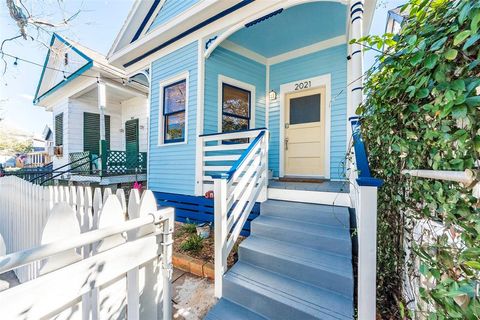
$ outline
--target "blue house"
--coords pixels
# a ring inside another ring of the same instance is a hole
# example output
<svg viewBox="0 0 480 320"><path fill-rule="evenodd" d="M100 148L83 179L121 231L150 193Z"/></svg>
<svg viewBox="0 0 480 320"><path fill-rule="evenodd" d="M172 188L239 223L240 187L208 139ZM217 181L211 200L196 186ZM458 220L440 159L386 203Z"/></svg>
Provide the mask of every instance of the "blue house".
<svg viewBox="0 0 480 320"><path fill-rule="evenodd" d="M153 0L136 2L107 56L109 63L131 76L147 70L149 75L148 188L154 191L160 204L176 207L177 220L212 221L215 225L215 250L216 294L221 299L208 317L212 319L231 319L234 312L240 319L310 319L353 319L354 278L352 268L352 243L350 233L350 208L355 208L355 198L349 185L356 182L347 176L348 163L346 157L352 135L349 119L362 100L362 46L348 42L368 33L376 1L241 0ZM240 261L226 273L226 258L239 235L249 235L239 247Z"/></svg>

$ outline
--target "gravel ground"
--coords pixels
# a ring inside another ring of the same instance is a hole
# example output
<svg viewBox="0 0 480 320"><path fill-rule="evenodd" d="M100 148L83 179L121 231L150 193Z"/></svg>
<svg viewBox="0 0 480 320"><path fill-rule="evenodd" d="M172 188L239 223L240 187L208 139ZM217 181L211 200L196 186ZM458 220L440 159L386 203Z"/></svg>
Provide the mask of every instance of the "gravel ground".
<svg viewBox="0 0 480 320"><path fill-rule="evenodd" d="M206 278L201 278L174 268L173 279L173 319L180 320L192 320L203 319L210 308L215 304L216 300L214 297L214 282Z"/></svg>

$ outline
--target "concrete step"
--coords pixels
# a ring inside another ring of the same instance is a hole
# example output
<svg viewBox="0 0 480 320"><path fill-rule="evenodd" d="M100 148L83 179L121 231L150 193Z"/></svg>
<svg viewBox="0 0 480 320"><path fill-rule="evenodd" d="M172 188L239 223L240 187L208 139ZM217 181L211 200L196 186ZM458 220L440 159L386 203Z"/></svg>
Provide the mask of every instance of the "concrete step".
<svg viewBox="0 0 480 320"><path fill-rule="evenodd" d="M261 316L256 313L226 299L222 298L217 303L208 313L204 319L207 320L266 320L268 319Z"/></svg>
<svg viewBox="0 0 480 320"><path fill-rule="evenodd" d="M349 298L353 298L353 273L351 259L349 258L314 249L288 242L259 237L255 233L242 242L239 248L239 257L240 261L249 263L256 266L281 274L302 282L330 290L336 292Z"/></svg>
<svg viewBox="0 0 480 320"><path fill-rule="evenodd" d="M311 319L353 319L353 300L328 290L319 288L267 270L240 261L224 275L223 294L225 298L269 319L300 319L304 320Z"/></svg>
<svg viewBox="0 0 480 320"><path fill-rule="evenodd" d="M344 227L350 227L350 217L348 208L344 207L314 204L275 200L269 199L261 204L261 214L264 215L274 216L291 219L298 221L309 222L320 224Z"/></svg>
<svg viewBox="0 0 480 320"><path fill-rule="evenodd" d="M351 238L349 228L341 226L324 225L311 222L305 222L301 219L294 220L270 215L265 215L262 211L261 215L251 222L251 234L273 239L279 240L316 249L323 250L349 257L351 256Z"/></svg>

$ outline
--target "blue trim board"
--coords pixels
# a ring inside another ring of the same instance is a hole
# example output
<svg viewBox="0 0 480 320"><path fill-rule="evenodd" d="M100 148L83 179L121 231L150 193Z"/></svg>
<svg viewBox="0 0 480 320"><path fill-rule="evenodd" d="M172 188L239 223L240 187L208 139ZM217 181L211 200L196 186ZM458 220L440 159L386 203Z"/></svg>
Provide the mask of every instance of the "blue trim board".
<svg viewBox="0 0 480 320"><path fill-rule="evenodd" d="M360 120L358 116L349 118L352 128L353 144L355 152L356 167L359 170L358 175L357 183L361 186L368 186L379 187L383 185L383 180L371 176L366 149L365 145L361 136L360 127Z"/></svg>
<svg viewBox="0 0 480 320"><path fill-rule="evenodd" d="M43 98L49 94L62 87L67 83L71 81L93 66L93 60L82 52L76 48L58 34L54 33L52 36L50 43L50 48L48 51L43 67L39 82L38 83L35 95L33 102L35 104L39 102ZM68 76L64 81L59 83L55 86L51 88L40 96L38 97L39 90L43 80L50 56L51 49L56 39L57 39L69 47L87 61L87 63L73 73Z"/></svg>
<svg viewBox="0 0 480 320"><path fill-rule="evenodd" d="M156 47L148 51L136 58L130 61L123 65L126 68L154 53L185 37L190 34L231 13L253 2L255 0L244 0L239 3L225 10L202 22L198 24L176 36Z"/></svg>
<svg viewBox="0 0 480 320"><path fill-rule="evenodd" d="M139 28L130 42L131 43L138 39L141 34L143 31L146 25L155 11L158 5L161 1L159 0L155 0L141 24Z"/></svg>
<svg viewBox="0 0 480 320"><path fill-rule="evenodd" d="M248 28L266 20L272 17L281 13L282 13L283 9L284 8L281 8L262 17L250 22L246 24L245 25L246 28Z"/></svg>
<svg viewBox="0 0 480 320"><path fill-rule="evenodd" d="M186 222L187 220L193 223L214 223L214 200L201 197L169 193L153 192L159 207L171 207L175 208L175 220L181 222ZM244 236L248 236L250 232L250 222L260 215L260 203L256 203L253 208L242 230L241 235Z"/></svg>

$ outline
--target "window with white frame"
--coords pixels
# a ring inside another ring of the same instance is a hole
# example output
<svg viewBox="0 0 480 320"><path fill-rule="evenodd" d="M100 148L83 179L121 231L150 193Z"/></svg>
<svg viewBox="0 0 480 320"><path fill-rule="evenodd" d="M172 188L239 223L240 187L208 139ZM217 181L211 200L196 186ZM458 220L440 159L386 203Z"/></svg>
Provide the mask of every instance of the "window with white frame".
<svg viewBox="0 0 480 320"><path fill-rule="evenodd" d="M185 142L186 115L187 83L186 79L184 79L167 85L163 87L163 144Z"/></svg>
<svg viewBox="0 0 480 320"><path fill-rule="evenodd" d="M222 132L230 132L246 130L250 129L251 111L251 91L237 87L226 83L222 83Z"/></svg>

